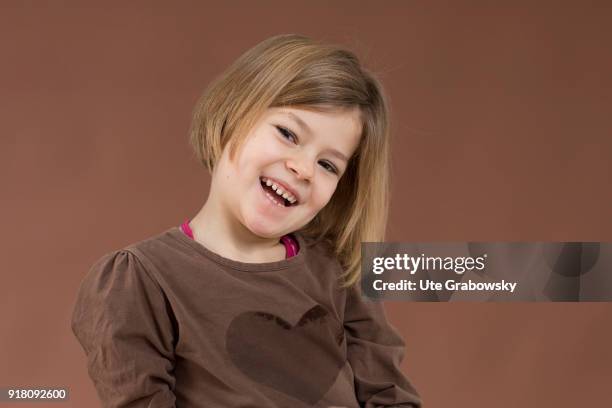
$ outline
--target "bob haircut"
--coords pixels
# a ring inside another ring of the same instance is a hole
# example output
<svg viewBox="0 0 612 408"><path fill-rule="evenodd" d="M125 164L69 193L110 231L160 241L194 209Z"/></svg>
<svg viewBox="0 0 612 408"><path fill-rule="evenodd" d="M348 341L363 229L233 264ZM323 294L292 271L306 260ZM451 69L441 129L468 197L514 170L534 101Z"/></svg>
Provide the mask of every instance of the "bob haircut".
<svg viewBox="0 0 612 408"><path fill-rule="evenodd" d="M208 85L194 108L189 137L197 158L211 173L225 146L230 143L230 160L242 145L247 134L268 108L289 107L321 112L328 112L359 107L362 124L361 139L330 201L300 232L318 242L324 241L329 244L343 268L343 273L339 276L343 288L350 287L360 279L361 242L384 242L389 202L389 133L388 106L382 87L377 79L362 67L357 57L351 52L333 44L327 44L299 34L283 34L266 39L245 52L224 72Z"/></svg>

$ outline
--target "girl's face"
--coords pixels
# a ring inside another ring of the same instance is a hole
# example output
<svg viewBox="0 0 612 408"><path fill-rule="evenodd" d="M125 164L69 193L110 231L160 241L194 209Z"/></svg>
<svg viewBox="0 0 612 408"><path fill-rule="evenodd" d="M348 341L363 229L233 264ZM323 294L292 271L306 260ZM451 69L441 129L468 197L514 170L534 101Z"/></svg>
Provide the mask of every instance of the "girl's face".
<svg viewBox="0 0 612 408"><path fill-rule="evenodd" d="M331 198L348 164L348 160L358 147L362 127L358 108L330 113L317 112L294 108L269 108L249 133L240 150L236 151L233 162L229 160L229 150L227 145L213 173L212 188L226 211L255 235L265 238L276 238L299 229L309 223Z"/></svg>

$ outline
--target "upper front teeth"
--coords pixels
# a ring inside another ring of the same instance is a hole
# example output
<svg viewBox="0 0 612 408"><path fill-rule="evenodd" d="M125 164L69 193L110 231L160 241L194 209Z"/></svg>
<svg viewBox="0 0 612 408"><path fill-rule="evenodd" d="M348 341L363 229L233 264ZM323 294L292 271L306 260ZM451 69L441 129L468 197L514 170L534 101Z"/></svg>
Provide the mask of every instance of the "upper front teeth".
<svg viewBox="0 0 612 408"><path fill-rule="evenodd" d="M281 196L286 199L291 203L295 203L297 199L290 193L288 192L283 191L281 187L274 183L270 180L266 178L261 179L265 182L267 186L271 186L271 188L275 191L277 195Z"/></svg>

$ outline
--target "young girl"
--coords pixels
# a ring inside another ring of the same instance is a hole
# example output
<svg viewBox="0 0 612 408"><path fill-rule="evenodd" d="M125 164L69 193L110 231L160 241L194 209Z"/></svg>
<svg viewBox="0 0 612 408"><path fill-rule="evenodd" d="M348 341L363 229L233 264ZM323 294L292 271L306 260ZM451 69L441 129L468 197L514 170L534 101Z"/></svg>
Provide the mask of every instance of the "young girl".
<svg viewBox="0 0 612 408"><path fill-rule="evenodd" d="M350 51L298 35L280 35L264 41L242 55L226 72L209 86L195 109L190 140L198 159L211 171L212 181L207 201L193 218L147 239L106 254L95 263L81 283L72 318L72 330L85 351L89 373L104 407L351 407L420 407L420 397L399 368L404 355L404 341L387 321L382 304L362 299L359 287L361 241L383 241L388 207L389 130L386 101L380 85Z"/></svg>

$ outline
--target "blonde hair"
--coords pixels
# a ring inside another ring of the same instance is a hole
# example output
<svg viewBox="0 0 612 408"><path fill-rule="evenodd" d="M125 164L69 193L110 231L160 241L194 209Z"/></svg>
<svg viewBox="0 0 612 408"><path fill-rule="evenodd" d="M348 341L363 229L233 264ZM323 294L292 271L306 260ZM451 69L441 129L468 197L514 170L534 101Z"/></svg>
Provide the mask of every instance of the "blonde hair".
<svg viewBox="0 0 612 408"><path fill-rule="evenodd" d="M198 159L211 173L224 148L229 141L231 159L244 141L249 131L269 107L293 107L318 111L329 111L359 108L363 125L360 143L328 204L300 232L316 242L328 242L344 271L340 276L343 287L349 287L360 279L361 242L384 242L388 213L389 191L389 124L386 97L378 80L364 68L353 53L338 46L295 34L283 34L266 39L244 53L220 76L209 84L195 107L190 132L190 142Z"/></svg>

